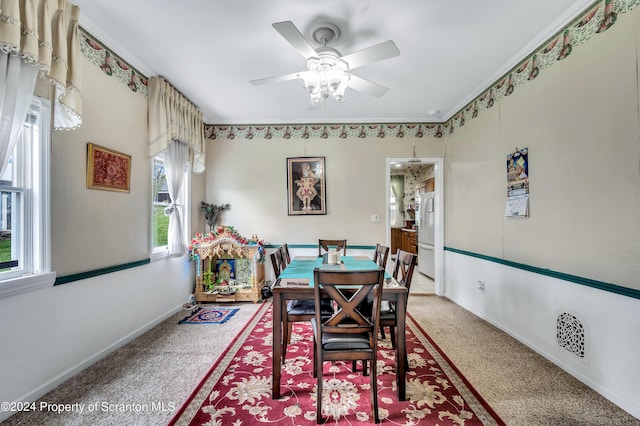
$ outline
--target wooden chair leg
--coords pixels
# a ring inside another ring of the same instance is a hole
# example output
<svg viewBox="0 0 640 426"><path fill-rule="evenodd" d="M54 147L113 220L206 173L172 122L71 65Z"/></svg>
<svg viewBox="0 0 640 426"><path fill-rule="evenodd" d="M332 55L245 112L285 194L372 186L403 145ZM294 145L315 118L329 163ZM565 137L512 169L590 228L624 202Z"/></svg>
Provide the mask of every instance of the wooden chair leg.
<svg viewBox="0 0 640 426"><path fill-rule="evenodd" d="M314 353L313 368L313 377L316 378L317 376L317 364L315 360L317 346L316 348L316 342L314 337L313 355Z"/></svg>
<svg viewBox="0 0 640 426"><path fill-rule="evenodd" d="M314 363L316 370L320 370L317 373L317 387L316 410L316 424L323 424L322 413L322 405L323 385L323 381L322 366L320 361Z"/></svg>
<svg viewBox="0 0 640 426"><path fill-rule="evenodd" d="M386 327L381 326L379 327L380 331L380 335L382 340L385 340L386 338L384 328Z"/></svg>
<svg viewBox="0 0 640 426"><path fill-rule="evenodd" d="M390 336L392 345L392 349L396 349L396 339L395 326L389 326Z"/></svg>
<svg viewBox="0 0 640 426"><path fill-rule="evenodd" d="M390 334L392 341L392 347L393 349L397 349L397 343L396 338L395 327L390 327ZM409 368L408 356L405 350L405 358L404 363L405 361L405 368L407 372Z"/></svg>
<svg viewBox="0 0 640 426"><path fill-rule="evenodd" d="M286 355L286 351L289 340L289 335L290 325L285 318L284 320L283 318L282 327L282 361L283 365L285 363ZM286 313L283 315L286 316Z"/></svg>
<svg viewBox="0 0 640 426"><path fill-rule="evenodd" d="M379 412L378 414L377 383L377 371L376 358L370 360L371 364L370 385L370 400L372 408L372 416L376 424L380 423ZM364 364L368 361L363 361Z"/></svg>

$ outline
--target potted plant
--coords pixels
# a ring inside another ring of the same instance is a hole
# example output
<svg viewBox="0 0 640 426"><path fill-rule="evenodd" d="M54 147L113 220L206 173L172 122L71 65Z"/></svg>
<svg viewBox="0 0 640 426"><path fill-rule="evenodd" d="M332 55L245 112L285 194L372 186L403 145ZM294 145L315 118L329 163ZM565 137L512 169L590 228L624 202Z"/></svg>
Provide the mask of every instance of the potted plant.
<svg viewBox="0 0 640 426"><path fill-rule="evenodd" d="M225 204L217 205L204 202L206 201L201 201L201 211L204 213L206 221L209 226L209 231L211 232L215 226L219 215L223 212L232 208L230 204Z"/></svg>

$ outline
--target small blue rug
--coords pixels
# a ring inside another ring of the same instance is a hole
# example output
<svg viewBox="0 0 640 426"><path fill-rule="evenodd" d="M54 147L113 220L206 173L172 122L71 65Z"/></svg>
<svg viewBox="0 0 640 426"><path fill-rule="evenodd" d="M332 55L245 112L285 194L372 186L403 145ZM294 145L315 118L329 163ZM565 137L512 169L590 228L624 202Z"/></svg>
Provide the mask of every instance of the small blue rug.
<svg viewBox="0 0 640 426"><path fill-rule="evenodd" d="M222 324L229 320L240 308L221 308L217 307L213 308L206 308L198 307L189 315L180 321L179 324Z"/></svg>

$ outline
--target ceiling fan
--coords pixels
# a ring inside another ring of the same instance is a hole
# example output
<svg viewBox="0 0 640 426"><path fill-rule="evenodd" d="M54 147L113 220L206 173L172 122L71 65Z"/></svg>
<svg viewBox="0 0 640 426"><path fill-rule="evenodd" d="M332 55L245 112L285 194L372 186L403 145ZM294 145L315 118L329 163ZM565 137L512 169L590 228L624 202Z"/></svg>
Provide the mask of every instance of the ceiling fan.
<svg viewBox="0 0 640 426"><path fill-rule="evenodd" d="M382 97L389 89L353 74L350 71L371 63L397 56L401 53L392 39L344 56L337 49L327 46L339 38L340 30L336 25L329 23L322 23L312 34L313 39L322 46L315 49L290 20L271 24L306 60L307 71L303 71L284 75L254 80L249 81L255 85L259 85L298 79L303 79L305 91L310 95L311 106L318 106L322 100L330 96L338 102L343 102L345 98L345 91L347 87L363 92L376 97Z"/></svg>

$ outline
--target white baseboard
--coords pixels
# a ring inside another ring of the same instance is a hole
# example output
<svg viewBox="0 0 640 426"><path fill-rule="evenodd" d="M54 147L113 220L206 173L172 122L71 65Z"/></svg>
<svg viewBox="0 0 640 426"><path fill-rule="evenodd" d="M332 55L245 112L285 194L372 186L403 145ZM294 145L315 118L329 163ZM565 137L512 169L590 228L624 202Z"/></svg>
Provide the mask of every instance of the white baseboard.
<svg viewBox="0 0 640 426"><path fill-rule="evenodd" d="M16 399L16 401L28 402L32 402L37 400L66 381L128 343L147 332L149 330L183 309L182 302L181 304L159 316L136 330L114 342L110 345L60 374L37 388ZM15 413L5 412L0 412L0 423Z"/></svg>
<svg viewBox="0 0 640 426"><path fill-rule="evenodd" d="M589 378L581 374L562 361L536 346L526 339L516 333L505 327L499 322L494 320L486 315L475 312L469 306L465 306L450 298L450 300L497 328L528 347L551 362L613 403L636 418L640 419L640 408L634 405L593 381Z"/></svg>

